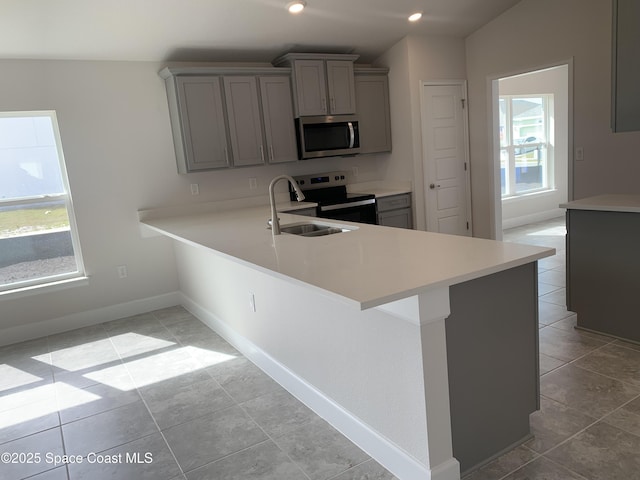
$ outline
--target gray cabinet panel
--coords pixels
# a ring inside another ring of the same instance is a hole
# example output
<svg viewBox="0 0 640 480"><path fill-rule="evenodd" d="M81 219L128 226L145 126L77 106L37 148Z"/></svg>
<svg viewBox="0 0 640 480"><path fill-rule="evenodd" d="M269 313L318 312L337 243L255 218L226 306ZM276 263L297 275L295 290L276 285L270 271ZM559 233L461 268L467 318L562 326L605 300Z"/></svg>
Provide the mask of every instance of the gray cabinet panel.
<svg viewBox="0 0 640 480"><path fill-rule="evenodd" d="M174 131L175 146L179 172L184 173L191 171L228 167L228 152L223 105L219 79L214 77L178 77L175 83L168 84L170 96L175 86L177 97L177 111L171 112ZM174 130L181 130L181 134Z"/></svg>
<svg viewBox="0 0 640 480"><path fill-rule="evenodd" d="M326 65L327 81L329 97L329 113L337 115L340 114L354 114L356 111L356 106L354 80L354 70L352 61L336 60L327 60Z"/></svg>
<svg viewBox="0 0 640 480"><path fill-rule="evenodd" d="M263 118L265 131L267 155L269 163L280 163L298 160L290 80L288 76L259 77Z"/></svg>
<svg viewBox="0 0 640 480"><path fill-rule="evenodd" d="M638 87L640 83L640 63L638 59L638 46L640 42L640 29L638 29L638 21L640 17L640 3L636 0L613 0L613 41L612 64L613 71L612 100L612 127L614 132L635 131L640 131L640 91Z"/></svg>
<svg viewBox="0 0 640 480"><path fill-rule="evenodd" d="M411 201L411 194L406 194L394 195L386 197L376 198L377 219L379 225L411 229L413 228Z"/></svg>
<svg viewBox="0 0 640 480"><path fill-rule="evenodd" d="M225 94L232 150L233 166L259 165L264 163L264 151L262 129L256 79L254 76L237 76L232 77L224 77Z"/></svg>
<svg viewBox="0 0 640 480"><path fill-rule="evenodd" d="M326 86L325 87L326 79L324 60L296 60L294 63L294 74L296 85L296 94L298 115L302 116L327 115Z"/></svg>
<svg viewBox="0 0 640 480"><path fill-rule="evenodd" d="M367 153L390 152L392 147L391 142L391 134L388 79L386 74L382 75L357 74L355 78L355 90L356 106L359 118L360 148L361 153Z"/></svg>

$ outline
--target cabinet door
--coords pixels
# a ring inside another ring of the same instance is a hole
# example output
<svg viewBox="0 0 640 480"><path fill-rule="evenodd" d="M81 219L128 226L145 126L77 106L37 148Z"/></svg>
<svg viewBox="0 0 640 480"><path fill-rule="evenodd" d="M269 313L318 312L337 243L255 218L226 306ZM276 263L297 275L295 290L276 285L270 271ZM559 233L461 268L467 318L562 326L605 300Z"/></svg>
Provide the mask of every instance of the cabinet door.
<svg viewBox="0 0 640 480"><path fill-rule="evenodd" d="M613 5L613 41L612 64L613 71L612 80L612 128L614 132L640 131L640 94L638 88L640 81L640 66L638 62L638 45L640 41L640 31L638 27L638 20L640 16L640 3L636 0L614 0Z"/></svg>
<svg viewBox="0 0 640 480"><path fill-rule="evenodd" d="M353 61L330 60L326 62L328 91L329 95L329 114L352 114L356 113L356 108Z"/></svg>
<svg viewBox="0 0 640 480"><path fill-rule="evenodd" d="M294 76L296 84L297 114L300 116L327 115L327 99L325 82L325 69L323 60L296 60L294 63Z"/></svg>
<svg viewBox="0 0 640 480"><path fill-rule="evenodd" d="M356 75L355 80L355 87L356 105L359 118L360 149L361 153L391 152L391 134L388 80L386 75Z"/></svg>
<svg viewBox="0 0 640 480"><path fill-rule="evenodd" d="M237 77L224 77L224 82L227 112L232 150L233 166L257 165L264 163L264 151L262 129L257 89L256 76L239 76Z"/></svg>
<svg viewBox="0 0 640 480"><path fill-rule="evenodd" d="M280 163L298 160L290 80L288 76L265 76L259 78L263 118L265 133L268 163Z"/></svg>
<svg viewBox="0 0 640 480"><path fill-rule="evenodd" d="M379 225L409 229L413 228L412 225L412 208L407 208L405 209L395 210L384 212L378 214L378 221Z"/></svg>
<svg viewBox="0 0 640 480"><path fill-rule="evenodd" d="M182 134L181 145L176 141L176 152L178 160L178 168L181 173L225 167L229 166L224 113L219 77L178 77L176 83L178 112L179 120L175 119L175 112L171 114L173 124L179 123Z"/></svg>

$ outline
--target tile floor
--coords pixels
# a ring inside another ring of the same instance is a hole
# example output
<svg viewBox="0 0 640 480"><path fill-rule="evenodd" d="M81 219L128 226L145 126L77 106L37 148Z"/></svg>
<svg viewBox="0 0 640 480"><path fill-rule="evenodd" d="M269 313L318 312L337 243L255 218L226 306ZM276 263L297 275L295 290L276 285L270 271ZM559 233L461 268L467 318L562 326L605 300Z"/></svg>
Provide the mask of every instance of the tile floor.
<svg viewBox="0 0 640 480"><path fill-rule="evenodd" d="M61 334L0 348L0 452L14 453L13 463L0 460L0 479L67 480L146 480L322 480L391 479L395 478L334 429L299 402L218 336L181 307L174 307Z"/></svg>
<svg viewBox="0 0 640 480"><path fill-rule="evenodd" d="M395 478L275 383L219 337L182 308L176 307L0 348L0 452L14 453L15 463L0 463L0 479L69 480L83 479L160 480L292 480L386 480ZM539 263L540 320L541 410L531 417L533 439L472 474L465 480L565 480L640 480L640 346L574 330L575 317L564 308L564 225L562 219L506 231L504 240L553 246L559 253Z"/></svg>

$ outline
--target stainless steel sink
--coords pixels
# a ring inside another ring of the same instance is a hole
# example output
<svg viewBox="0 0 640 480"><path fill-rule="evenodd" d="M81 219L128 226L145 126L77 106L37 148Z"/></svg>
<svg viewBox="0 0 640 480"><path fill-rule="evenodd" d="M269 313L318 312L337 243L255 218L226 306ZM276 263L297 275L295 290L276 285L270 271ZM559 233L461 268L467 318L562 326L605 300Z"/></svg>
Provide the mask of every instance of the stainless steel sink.
<svg viewBox="0 0 640 480"><path fill-rule="evenodd" d="M351 231L351 229L331 225L311 223L299 223L295 224L284 225L280 227L280 232L296 235L308 237L322 236Z"/></svg>

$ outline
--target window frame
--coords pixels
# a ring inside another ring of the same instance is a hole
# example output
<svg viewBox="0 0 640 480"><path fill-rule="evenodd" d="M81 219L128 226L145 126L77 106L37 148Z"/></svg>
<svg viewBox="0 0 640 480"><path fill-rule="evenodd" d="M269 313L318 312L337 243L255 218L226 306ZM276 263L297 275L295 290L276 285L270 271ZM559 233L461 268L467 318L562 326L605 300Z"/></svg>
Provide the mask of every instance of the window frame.
<svg viewBox="0 0 640 480"><path fill-rule="evenodd" d="M57 153L60 175L64 192L59 194L47 194L6 199L0 198L0 207L23 206L59 201L65 205L69 222L69 228L76 267L75 271L42 276L0 285L0 295L26 290L36 287L45 287L67 282L71 280L81 280L87 278L80 243L76 218L64 155L56 112L52 110L43 110L41 111L22 111L0 112L0 118L23 118L46 117L50 118Z"/></svg>
<svg viewBox="0 0 640 480"><path fill-rule="evenodd" d="M505 173L505 193L501 193L501 200L513 199L529 195L549 192L555 190L554 179L554 164L551 125L552 113L549 108L555 104L553 94L532 93L532 94L499 95L499 100L505 100L505 144L500 143L500 152L506 150L508 158ZM514 145L513 132L512 104L513 100L523 98L541 98L544 115L544 131L545 141ZM516 167L515 150L523 148L541 148L546 150L545 167L543 171L543 186L517 193L515 179Z"/></svg>

